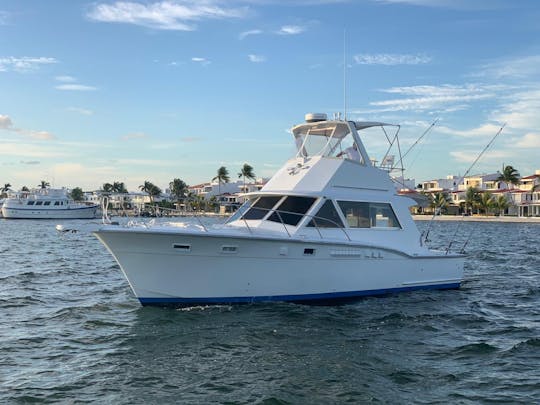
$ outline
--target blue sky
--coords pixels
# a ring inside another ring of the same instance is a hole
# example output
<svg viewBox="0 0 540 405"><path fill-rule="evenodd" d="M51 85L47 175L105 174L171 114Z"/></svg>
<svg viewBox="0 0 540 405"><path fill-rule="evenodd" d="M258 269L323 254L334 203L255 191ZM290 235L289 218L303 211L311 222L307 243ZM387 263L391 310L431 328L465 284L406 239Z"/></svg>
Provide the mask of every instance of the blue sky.
<svg viewBox="0 0 540 405"><path fill-rule="evenodd" d="M124 181L131 191L148 179L163 188L176 176L191 185L212 179L220 165L225 165L234 178L244 162L250 163L258 176L270 176L293 154L293 143L287 129L302 121L306 112L343 112L343 40L346 36L347 93L348 117L354 119L401 123L402 147L407 148L437 118L437 126L405 161L406 175L418 181L463 173L504 122L506 129L472 172L492 172L509 163L526 176L540 168L540 2L533 0L245 0L81 1L1 0L0 5L0 183L33 187L46 178L52 185L96 189L105 182ZM385 152L380 136L372 135L365 140L371 156L379 159Z"/></svg>

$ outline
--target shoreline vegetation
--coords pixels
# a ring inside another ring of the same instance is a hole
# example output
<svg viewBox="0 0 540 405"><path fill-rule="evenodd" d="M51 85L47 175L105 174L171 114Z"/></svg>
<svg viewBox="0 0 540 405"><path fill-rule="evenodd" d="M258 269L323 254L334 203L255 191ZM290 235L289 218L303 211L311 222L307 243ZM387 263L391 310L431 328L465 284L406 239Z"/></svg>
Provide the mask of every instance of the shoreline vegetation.
<svg viewBox="0 0 540 405"><path fill-rule="evenodd" d="M468 216L458 215L436 215L434 218L433 215L420 215L414 214L412 216L414 221L429 221L433 218L434 221L453 221L476 222L490 222L499 223L503 222L512 223L540 223L540 217L528 217L506 216L500 216L472 215Z"/></svg>

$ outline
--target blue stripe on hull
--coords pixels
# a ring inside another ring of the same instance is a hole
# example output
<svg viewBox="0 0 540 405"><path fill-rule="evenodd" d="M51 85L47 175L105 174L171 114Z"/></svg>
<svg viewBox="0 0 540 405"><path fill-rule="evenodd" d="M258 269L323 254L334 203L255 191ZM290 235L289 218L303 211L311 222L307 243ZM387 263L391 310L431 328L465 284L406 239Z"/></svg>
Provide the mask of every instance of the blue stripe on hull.
<svg viewBox="0 0 540 405"><path fill-rule="evenodd" d="M429 290L456 289L460 287L460 283L443 284L403 287L373 290L331 293L314 294L292 295L266 296L242 297L226 297L204 298L146 298L140 297L139 300L143 306L161 306L184 307L198 305L239 304L266 302L289 302L324 305L329 305L354 301L362 297L373 296L378 296L401 292L420 290Z"/></svg>

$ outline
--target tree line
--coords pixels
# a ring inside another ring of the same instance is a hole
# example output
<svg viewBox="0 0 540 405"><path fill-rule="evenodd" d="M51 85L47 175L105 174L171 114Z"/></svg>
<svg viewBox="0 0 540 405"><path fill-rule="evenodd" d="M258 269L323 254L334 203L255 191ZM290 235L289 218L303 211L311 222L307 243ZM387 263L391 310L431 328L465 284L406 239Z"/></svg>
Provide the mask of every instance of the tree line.
<svg viewBox="0 0 540 405"><path fill-rule="evenodd" d="M465 200L459 204L463 213L472 214L475 210L478 214L482 213L488 215L491 213L495 213L499 215L504 215L505 210L509 208L510 202L505 194L498 195L496 196L489 192L481 192L475 187L467 187L465 194ZM445 192L437 192L429 195L429 206L434 209L438 210L443 213L446 212L449 206L452 202L450 196ZM504 182L508 188L520 184L520 172L511 165L503 166L503 171L495 181ZM533 188L534 192L538 187L538 185Z"/></svg>

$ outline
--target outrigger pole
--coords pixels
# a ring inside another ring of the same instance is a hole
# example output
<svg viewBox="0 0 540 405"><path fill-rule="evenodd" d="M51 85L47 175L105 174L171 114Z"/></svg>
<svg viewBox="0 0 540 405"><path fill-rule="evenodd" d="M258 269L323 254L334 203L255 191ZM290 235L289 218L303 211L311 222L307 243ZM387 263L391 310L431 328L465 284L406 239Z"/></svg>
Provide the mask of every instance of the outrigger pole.
<svg viewBox="0 0 540 405"><path fill-rule="evenodd" d="M459 180L456 184L459 185L465 178L483 155L487 150L493 143L503 130L507 123L504 123L497 132L483 149L470 166L465 173ZM431 229L431 226L433 222L437 212L435 208L434 214L431 220L430 220L428 228L425 235L424 242L428 242L428 236ZM456 231L446 251L448 253L454 241L456 235L459 228L459 223ZM463 251L470 238L470 236L461 250Z"/></svg>

